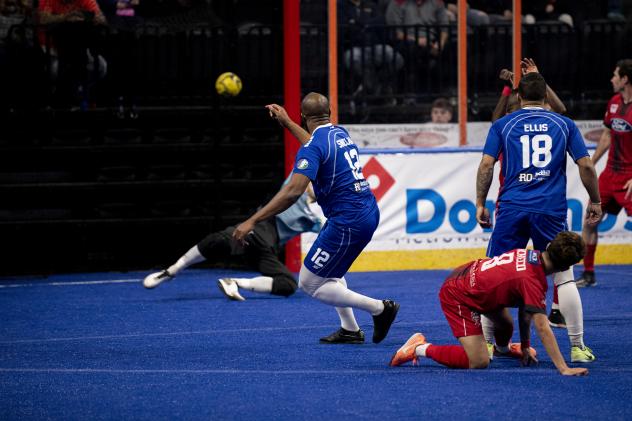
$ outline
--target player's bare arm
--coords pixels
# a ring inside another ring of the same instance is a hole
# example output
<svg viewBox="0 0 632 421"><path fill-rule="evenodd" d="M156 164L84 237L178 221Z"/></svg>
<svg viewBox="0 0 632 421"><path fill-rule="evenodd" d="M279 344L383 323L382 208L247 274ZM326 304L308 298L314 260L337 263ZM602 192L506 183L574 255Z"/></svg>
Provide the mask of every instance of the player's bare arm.
<svg viewBox="0 0 632 421"><path fill-rule="evenodd" d="M546 86L546 102L549 106L551 110L557 113L561 114L565 114L567 110L564 104L561 100L548 84ZM532 58L523 58L521 61L521 70L523 75L529 73L534 72L539 73L539 69Z"/></svg>
<svg viewBox="0 0 632 421"><path fill-rule="evenodd" d="M268 110L271 118L275 119L280 125L290 131L291 134L303 145L307 143L311 137L309 133L298 124L293 121L288 115L285 109L281 106L277 104L270 104L265 106Z"/></svg>
<svg viewBox="0 0 632 421"><path fill-rule="evenodd" d="M522 366L523 365L529 366L532 362L536 364L539 363L537 359L530 351L530 330L532 317L532 313L525 311L523 307L520 307L518 313L518 318L520 335L521 347L523 356L521 362Z"/></svg>
<svg viewBox="0 0 632 421"><path fill-rule="evenodd" d="M585 219L585 222L590 225L596 225L601 219L602 215L601 202L598 184L598 178L592 160L588 157L583 157L576 161L578 167L581 180L585 188L589 195L589 202Z"/></svg>
<svg viewBox="0 0 632 421"><path fill-rule="evenodd" d="M562 375L575 376L588 375L588 369L584 368L572 368L568 367L560 352L556 339L549 325L548 319L545 314L537 313L532 315L532 317L536 330L547 353L558 370Z"/></svg>
<svg viewBox="0 0 632 421"><path fill-rule="evenodd" d="M593 165L596 165L600 159L610 147L611 143L611 130L608 128L604 128L599 140L598 144L592 158Z"/></svg>
<svg viewBox="0 0 632 421"><path fill-rule="evenodd" d="M232 235L235 240L243 244L247 244L247 237L257 223L280 213L290 207L305 191L310 182L309 178L301 174L293 174L289 182L284 185L281 189L270 201L247 220L237 226Z"/></svg>
<svg viewBox="0 0 632 421"><path fill-rule="evenodd" d="M506 94L504 90L492 114L491 122L494 122L505 115L506 115L507 111L508 97L512 93ZM505 82L506 88L504 89L509 89L513 88L513 74L510 70L506 69L502 69L500 73L499 78Z"/></svg>
<svg viewBox="0 0 632 421"><path fill-rule="evenodd" d="M476 190L476 215L477 221L482 228L490 228L492 227L489 211L485 205L490 186L491 186L493 175L493 170L496 159L489 155L483 154L477 173Z"/></svg>

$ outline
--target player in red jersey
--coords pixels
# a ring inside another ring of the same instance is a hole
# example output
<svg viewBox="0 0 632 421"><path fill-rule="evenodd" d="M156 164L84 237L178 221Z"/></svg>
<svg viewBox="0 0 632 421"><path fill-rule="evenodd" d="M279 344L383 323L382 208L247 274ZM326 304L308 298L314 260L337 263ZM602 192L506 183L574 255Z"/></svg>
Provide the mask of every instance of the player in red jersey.
<svg viewBox="0 0 632 421"><path fill-rule="evenodd" d="M513 332L513 319L506 307L518 307L522 362L525 366L537 361L535 354L530 348L530 326L532 320L547 352L556 367L562 375L585 375L589 371L584 368L569 368L561 355L557 342L548 322L545 300L547 288L547 274L566 270L582 258L586 248L580 235L565 230L558 234L544 252L522 249L516 249L493 258L481 259L466 264L454 270L444 283L439 294L442 309L455 337L459 340L462 346L448 345L435 345L427 343L423 334L415 333L393 356L389 365L398 366L409 361L416 363L419 357L426 357L451 368L465 368L478 369L485 368L491 363L479 316L483 313L494 322L496 343L508 344Z"/></svg>
<svg viewBox="0 0 632 421"><path fill-rule="evenodd" d="M608 103L604 119L604 129L595 152L592 157L594 165L603 155L609 149L606 167L599 177L599 188L601 195L601 205L604 212L616 215L624 207L628 217L632 217L632 59L625 59L618 62L614 71L611 81L615 94ZM587 247L587 251L584 261L584 272L577 282L577 287L585 287L597 285L594 273L594 257L598 241L597 226L584 224L583 231L583 237Z"/></svg>

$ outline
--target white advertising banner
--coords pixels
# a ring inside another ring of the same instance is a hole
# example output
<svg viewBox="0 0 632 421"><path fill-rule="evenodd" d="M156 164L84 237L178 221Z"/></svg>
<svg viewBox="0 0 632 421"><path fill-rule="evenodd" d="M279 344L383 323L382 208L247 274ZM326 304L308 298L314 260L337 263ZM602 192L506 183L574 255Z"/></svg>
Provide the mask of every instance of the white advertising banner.
<svg viewBox="0 0 632 421"><path fill-rule="evenodd" d="M440 124L426 123L423 124L387 124L365 125L345 125L355 143L363 150L368 149L410 149L444 147L459 147L459 128L457 123ZM467 126L467 146L484 146L488 130L491 126L491 122L469 122ZM584 120L575 122L588 145L597 143L603 129L603 123L599 120Z"/></svg>
<svg viewBox="0 0 632 421"><path fill-rule="evenodd" d="M475 221L475 183L477 170L481 157L481 152L462 152L420 151L416 153L372 154L365 150L362 156L363 172L370 184L378 201L381 213L381 221L372 241L366 248L367 252L429 250L480 249L486 248L491 230L483 230ZM568 158L568 220L570 229L580 232L588 196L583 187L575 163ZM624 211L616 217L610 215L600 226L600 244L621 244L632 245L632 221L627 218ZM487 206L493 211L498 190L498 164L493 183L488 196ZM306 252L316 236L308 234L303 236L302 251ZM598 170L600 172L605 162L601 160Z"/></svg>

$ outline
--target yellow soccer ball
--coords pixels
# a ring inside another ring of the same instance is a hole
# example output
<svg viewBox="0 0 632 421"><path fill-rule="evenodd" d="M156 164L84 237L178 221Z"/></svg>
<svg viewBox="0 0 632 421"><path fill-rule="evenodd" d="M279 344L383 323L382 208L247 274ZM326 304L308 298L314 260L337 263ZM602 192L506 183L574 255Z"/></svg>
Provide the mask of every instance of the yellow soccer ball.
<svg viewBox="0 0 632 421"><path fill-rule="evenodd" d="M239 94L242 89L242 82L240 78L235 74L231 72L225 72L220 75L215 82L215 86L217 93L223 96L228 97L233 97Z"/></svg>

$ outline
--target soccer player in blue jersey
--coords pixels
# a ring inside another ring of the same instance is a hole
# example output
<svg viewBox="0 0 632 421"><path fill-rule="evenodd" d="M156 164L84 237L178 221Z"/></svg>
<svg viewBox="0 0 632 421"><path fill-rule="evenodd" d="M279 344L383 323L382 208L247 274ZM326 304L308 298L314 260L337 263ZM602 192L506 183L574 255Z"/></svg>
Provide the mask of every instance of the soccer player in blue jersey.
<svg viewBox="0 0 632 421"><path fill-rule="evenodd" d="M519 83L518 92L522 108L494 122L488 134L477 176L477 220L482 227L487 228L493 226L485 203L492 179L494 163L501 160L501 185L497 201L496 222L487 251L487 257L497 256L516 248L525 248L530 238L536 250L544 251L547 245L559 232L567 230L566 173L567 153L578 166L580 178L590 198L586 214L586 223L595 224L600 220L602 214L596 173L580 133L572 120L543 108L546 95L546 83L540 73L526 73ZM554 275L554 284L558 289L560 310L566 318L568 332L571 343L571 362L589 362L596 359L592 352L583 342L583 318L581 300L575 284L572 268ZM491 342L493 326L489 321L483 321L487 340ZM502 352L506 351L508 344L496 344L496 348Z"/></svg>
<svg viewBox="0 0 632 421"><path fill-rule="evenodd" d="M311 180L317 200L328 220L307 254L299 274L299 287L309 295L324 303L335 307L341 321L341 328L330 335L320 339L325 343L364 343L364 334L358 325L353 313L353 308L364 310L372 314L374 323L373 342L378 344L385 338L398 311L400 305L390 300L377 300L349 290L344 276L354 261L371 239L379 221L379 210L374 196L362 173L358 149L344 128L331 124L329 103L326 97L317 93L308 93L301 103L301 118L306 130L291 120L283 108L275 104L267 105L270 115L293 134L303 146L298 151L292 175L288 183L262 208L235 229L233 235L238 241L247 242L255 224L281 212L295 202Z"/></svg>

